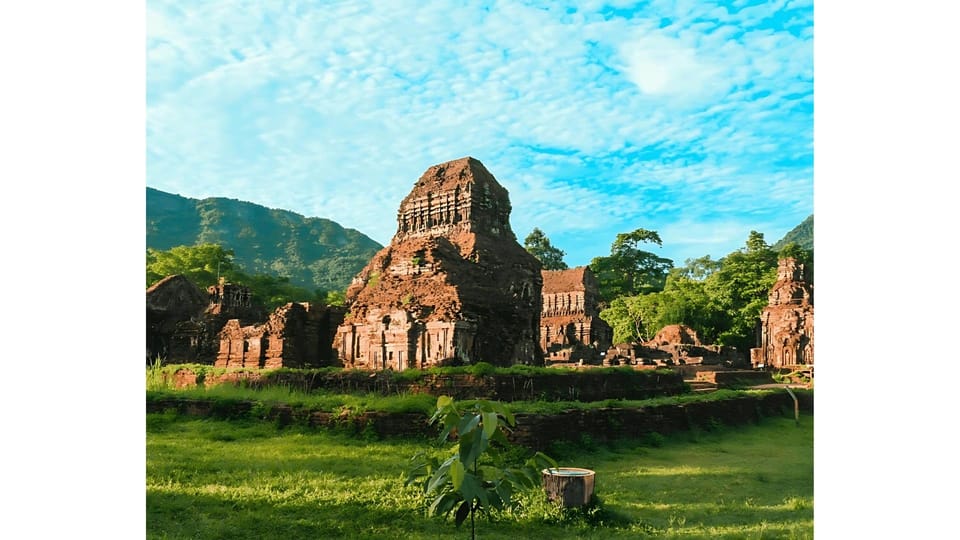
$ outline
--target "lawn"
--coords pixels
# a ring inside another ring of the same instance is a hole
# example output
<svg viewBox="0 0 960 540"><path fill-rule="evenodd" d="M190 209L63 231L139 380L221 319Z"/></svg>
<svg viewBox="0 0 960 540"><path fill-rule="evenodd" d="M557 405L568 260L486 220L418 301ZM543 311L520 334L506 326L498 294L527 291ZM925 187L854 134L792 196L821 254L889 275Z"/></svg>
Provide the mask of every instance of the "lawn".
<svg viewBox="0 0 960 540"><path fill-rule="evenodd" d="M415 489L402 484L408 459L419 451L445 452L442 448L423 440L365 440L357 436L296 426L280 429L271 422L206 420L167 414L147 414L146 527L148 538L192 539L347 538L470 538L469 526L457 530L451 520L425 517L424 503ZM731 427L601 445L588 441L556 445L547 452L563 465L595 469L599 505L587 511L563 511L546 502L542 493L525 494L519 512L477 521L477 538L503 539L536 538L682 538L686 539L745 538L813 538L813 416L803 415L798 428L792 418L765 418L759 425Z"/></svg>

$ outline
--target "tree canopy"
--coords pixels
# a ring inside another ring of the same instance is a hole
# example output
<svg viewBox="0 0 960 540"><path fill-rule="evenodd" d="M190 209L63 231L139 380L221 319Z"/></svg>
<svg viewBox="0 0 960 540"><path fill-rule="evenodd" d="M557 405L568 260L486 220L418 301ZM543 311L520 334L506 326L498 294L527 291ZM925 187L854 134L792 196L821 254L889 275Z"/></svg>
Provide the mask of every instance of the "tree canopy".
<svg viewBox="0 0 960 540"><path fill-rule="evenodd" d="M538 228L534 228L530 234L524 239L524 248L541 262L544 270L564 270L569 267L563 260L565 252L552 245L549 239L543 231Z"/></svg>
<svg viewBox="0 0 960 540"><path fill-rule="evenodd" d="M224 249L220 245L207 243L190 246L178 246L165 251L148 248L146 252L146 279L148 287L161 279L170 275L181 274L202 289L217 284L219 277L224 277L227 281L248 287L255 301L263 305L269 310L290 302L316 302L332 305L343 305L344 293L340 291L329 291L318 289L311 291L291 284L289 278L262 274L248 275L235 268L233 251Z"/></svg>
<svg viewBox="0 0 960 540"><path fill-rule="evenodd" d="M611 246L610 256L593 258L589 266L596 276L602 300L608 304L617 297L635 295L660 291L664 287L668 271L673 267L673 261L638 248L641 243L652 243L662 247L662 242L657 232L640 228L631 232L618 234Z"/></svg>
<svg viewBox="0 0 960 540"><path fill-rule="evenodd" d="M614 328L614 342L648 340L665 325L682 324L692 327L705 342L733 346L744 352L756 344L756 330L760 313L767 304L769 291L776 279L778 253L766 244L762 233L751 231L744 247L717 261L712 260L709 256L687 260L684 267L670 269L665 278L662 290L616 297L610 302L609 307L601 312L601 317ZM800 248L791 248L787 252L807 261L812 256Z"/></svg>

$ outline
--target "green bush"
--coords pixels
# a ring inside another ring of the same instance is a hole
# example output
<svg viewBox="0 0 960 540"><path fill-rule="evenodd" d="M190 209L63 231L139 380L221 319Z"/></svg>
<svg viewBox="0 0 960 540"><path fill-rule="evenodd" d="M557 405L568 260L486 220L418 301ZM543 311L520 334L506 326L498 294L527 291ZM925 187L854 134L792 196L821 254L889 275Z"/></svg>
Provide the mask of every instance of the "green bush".
<svg viewBox="0 0 960 540"><path fill-rule="evenodd" d="M417 484L428 499L433 499L427 514L445 516L453 512L458 529L469 516L471 523L471 538L475 537L474 513L489 514L517 507L518 500L512 495L519 491L531 490L541 484L541 469L545 467L557 467L556 461L539 452L519 466L508 464L505 450L512 447L505 434L515 423L514 417L502 403L489 401L478 401L461 408L448 396L441 396L437 401L436 410L429 423L442 423L441 442L448 441L452 435L456 435L456 441L451 449L451 456L442 462L437 457L419 453L412 458L412 465L408 472L406 485Z"/></svg>

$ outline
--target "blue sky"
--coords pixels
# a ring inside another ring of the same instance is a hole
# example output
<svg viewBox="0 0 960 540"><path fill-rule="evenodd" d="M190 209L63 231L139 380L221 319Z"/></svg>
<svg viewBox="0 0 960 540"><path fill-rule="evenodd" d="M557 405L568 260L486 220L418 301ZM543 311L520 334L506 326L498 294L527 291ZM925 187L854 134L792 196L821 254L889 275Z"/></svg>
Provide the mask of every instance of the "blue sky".
<svg viewBox="0 0 960 540"><path fill-rule="evenodd" d="M520 242L536 226L544 231L572 267L606 254L617 233L645 227L659 232L664 246L647 249L680 265L688 258L710 255L717 259L743 246L750 230L761 231L772 244L813 212L813 6L811 1L729 2L679 1L622 2L318 2L232 1L191 3L151 0L146 3L146 185L192 198L227 197L336 221L386 244L396 230L396 208L423 171L431 165L469 155L479 159L509 191L513 208L511 223Z"/></svg>

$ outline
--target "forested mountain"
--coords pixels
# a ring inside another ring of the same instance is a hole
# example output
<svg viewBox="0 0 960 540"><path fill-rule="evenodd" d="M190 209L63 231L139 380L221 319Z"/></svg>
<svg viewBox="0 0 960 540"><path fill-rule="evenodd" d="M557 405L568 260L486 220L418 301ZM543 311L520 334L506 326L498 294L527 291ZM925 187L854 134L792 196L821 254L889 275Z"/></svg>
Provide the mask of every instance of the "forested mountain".
<svg viewBox="0 0 960 540"><path fill-rule="evenodd" d="M789 232L780 240L770 247L776 251L779 251L790 242L794 242L801 248L808 250L813 250L814 246L814 217L812 213L810 216Z"/></svg>
<svg viewBox="0 0 960 540"><path fill-rule="evenodd" d="M285 210L271 209L252 203L226 198L191 199L147 187L146 197L147 248L163 251L180 245L216 244L234 252L234 266L246 273L289 277L291 284L311 290L344 291L353 278L382 246L362 233L352 229L347 229L328 219L304 216Z"/></svg>

